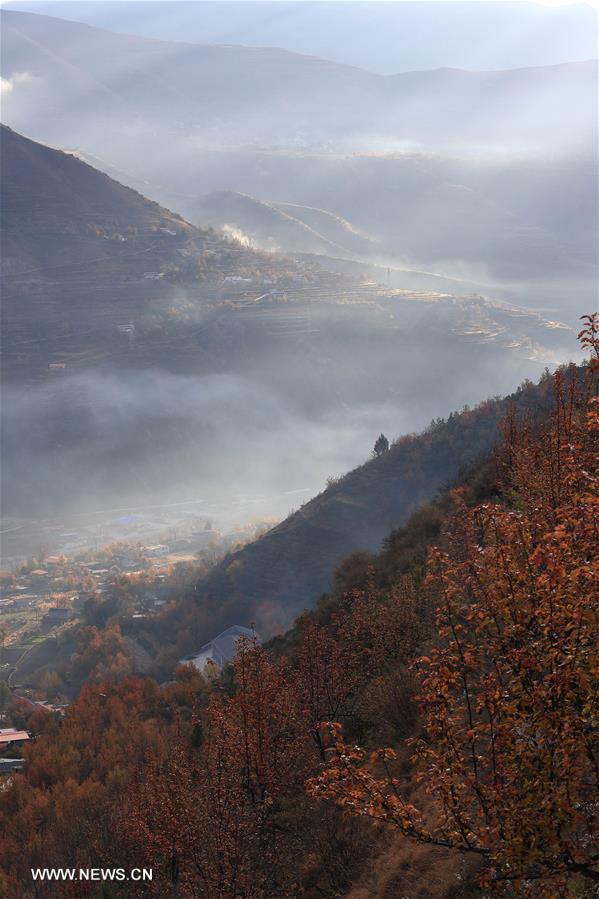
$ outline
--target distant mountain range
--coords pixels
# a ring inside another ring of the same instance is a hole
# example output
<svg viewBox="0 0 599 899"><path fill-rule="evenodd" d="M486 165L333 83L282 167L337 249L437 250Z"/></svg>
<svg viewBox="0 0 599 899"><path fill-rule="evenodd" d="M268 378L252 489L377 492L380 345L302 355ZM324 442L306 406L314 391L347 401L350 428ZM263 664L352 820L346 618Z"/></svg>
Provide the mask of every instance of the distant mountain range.
<svg viewBox="0 0 599 899"><path fill-rule="evenodd" d="M553 64L589 58L597 52L597 15L591 4L581 3L551 6L528 2L494 2L492 6L454 0L449 6L439 2L380 2L353 0L349 2L297 2L230 0L226 3L155 0L142 6L130 0L83 2L11 0L9 8L83 22L94 26L147 37L204 44L229 44L280 47L291 51L318 56L384 74L451 66L469 69L494 69Z"/></svg>
<svg viewBox="0 0 599 899"><path fill-rule="evenodd" d="M3 117L10 126L56 148L64 148L199 225L226 226L263 248L347 258L392 268L424 270L472 283L476 291L532 308L552 309L571 323L593 302L597 272L597 172L596 143L597 66L595 61L498 71L465 71L448 68L383 76L362 69L271 47L178 43L110 32L83 24L9 9L2 11Z"/></svg>
<svg viewBox="0 0 599 899"><path fill-rule="evenodd" d="M229 143L298 147L332 143L351 149L372 149L379 145L442 147L463 147L466 143L523 149L548 147L581 150L591 146L595 132L587 114L596 92L596 63L590 62L492 72L472 72L449 68L384 77L365 70L275 48L175 43L119 34L64 20L8 10L2 12L2 76L5 80L4 114L8 124L47 142L78 147L121 162L131 141L140 153L143 139L158 147L159 141L190 142L188 147ZM183 148L172 146L173 160Z"/></svg>
<svg viewBox="0 0 599 899"><path fill-rule="evenodd" d="M398 302L382 285L361 286L364 277L373 277L368 268L351 270L335 264L334 255L367 255L374 245L347 220L317 208L285 203L264 203L237 193L214 193L203 200L197 215L221 226L234 225L229 235L196 226L93 168L76 156L46 147L2 126L0 146L3 177L1 226L3 247L2 270L4 293L4 364L10 369L19 358L37 366L72 357L72 363L90 365L85 348L112 352L114 327L137 322L136 354L142 353L143 335L158 314L165 328L177 328L181 291L193 297L190 314L230 315L231 300L239 306L235 318L249 322L248 302L253 309L280 307L277 335L296 333L299 305L308 317L316 315L315 296L322 314L341 301L355 303L355 313L369 316L377 332L380 303ZM321 251L321 255L297 259L259 251L235 239L239 226L262 234L266 246L270 233L297 251ZM465 320L451 311L453 298L449 295L445 314L453 315L456 332L480 327L481 313L485 322L480 333L494 329L492 305L464 304ZM430 277L427 284L438 291L452 284ZM31 330L44 330L41 354L39 341L29 342ZM526 341L531 340L540 319L532 315ZM438 298L424 290L420 300L425 307ZM413 318L407 310L401 315L405 324ZM289 317L291 331L280 326ZM323 322L314 333L322 333Z"/></svg>

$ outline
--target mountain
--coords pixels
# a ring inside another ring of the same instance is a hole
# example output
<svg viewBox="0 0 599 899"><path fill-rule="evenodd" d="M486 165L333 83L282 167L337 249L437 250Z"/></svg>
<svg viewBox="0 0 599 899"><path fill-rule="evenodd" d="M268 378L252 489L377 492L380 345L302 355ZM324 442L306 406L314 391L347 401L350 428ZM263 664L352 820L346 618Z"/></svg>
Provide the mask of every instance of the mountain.
<svg viewBox="0 0 599 899"><path fill-rule="evenodd" d="M2 260L3 273L15 274L45 267L87 262L89 257L102 253L116 262L123 254L123 244L128 251L130 240L134 240L135 252L146 252L147 246L139 241L151 241L159 254L164 247L171 248L173 237L184 240L194 235L195 229L179 216L173 214L72 156L46 147L19 135L9 128L1 126L0 148L3 179L1 221L4 250Z"/></svg>
<svg viewBox="0 0 599 899"><path fill-rule="evenodd" d="M388 142L445 146L469 141L521 148L568 147L591 147L595 135L587 113L594 99L596 66L591 62L493 72L468 72L448 68L383 77L365 70L275 48L175 43L112 33L78 23L8 10L2 12L2 76L5 80L4 113L7 123L47 142L79 147L122 166L131 140L139 153L146 142L157 148L165 139L173 159L198 147L231 143L297 147L327 144L371 150L377 142Z"/></svg>
<svg viewBox="0 0 599 899"><path fill-rule="evenodd" d="M41 145L2 125L0 145L2 172L2 210L1 215L4 351L5 373L45 369L53 362L82 361L114 349L114 336L118 326L126 327L130 321L149 320L158 313L157 303L187 288L201 293L216 285L222 287L225 277L241 279L248 269L254 274L294 269L290 261L264 256L207 229L200 229L73 156ZM231 291L239 293L234 282L230 283ZM226 283L220 298L227 298Z"/></svg>
<svg viewBox="0 0 599 899"><path fill-rule="evenodd" d="M468 71L445 68L386 76L277 48L178 43L114 33L74 22L7 10L2 12L3 117L10 126L53 146L67 148L199 226L211 221L241 230L259 246L368 261L397 268L422 270L471 282L477 292L531 308L549 309L572 324L593 301L597 271L597 177L595 127L597 69L595 61L498 71Z"/></svg>
<svg viewBox="0 0 599 899"><path fill-rule="evenodd" d="M71 155L44 146L1 127L4 366L7 374L48 372L48 364L63 363L80 369L110 358L137 367L156 365L196 372L213 370L217 359L230 358L234 366L272 371L273 360L298 358L300 372L316 352L322 366L335 365L334 383L326 376L331 395L343 403L368 400L371 384L381 385L380 361L397 352L396 337L420 326L421 316L434 315L436 327L448 328L459 341L465 334L498 341L497 348L522 348L525 355L550 362L560 341L560 329L536 314L524 315L494 302L441 293L443 289L467 290L460 282L424 280L428 287L420 293L393 290L366 280L361 271L342 273L331 258L331 272L326 272L326 257L295 259L255 250L210 229L199 228ZM244 195L215 193L204 199L204 214L222 223L259 230L264 239L272 232L319 246L331 257L372 246L347 220L318 208L284 203L262 203ZM364 373L358 380L348 372L343 357L350 336L362 344ZM370 345L377 345L378 364L370 361ZM288 364L282 378L295 376ZM189 329L201 316L203 327ZM394 272L394 284L403 277Z"/></svg>

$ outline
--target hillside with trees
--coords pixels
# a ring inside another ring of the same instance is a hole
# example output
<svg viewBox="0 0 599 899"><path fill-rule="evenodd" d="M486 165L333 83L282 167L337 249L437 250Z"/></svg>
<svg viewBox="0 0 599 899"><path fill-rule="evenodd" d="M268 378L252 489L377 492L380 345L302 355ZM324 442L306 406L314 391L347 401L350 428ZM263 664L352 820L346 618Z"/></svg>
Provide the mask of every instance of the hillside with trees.
<svg viewBox="0 0 599 899"><path fill-rule="evenodd" d="M91 602L82 622L56 646L54 657L49 659L43 646L31 652L23 669L27 682L35 682L41 672L56 666L70 696L76 695L92 673L96 681L104 668L130 674L151 673L161 679L170 676L180 658L195 652L216 634L234 624L253 625L264 640L287 631L297 616L314 608L321 598L363 583L367 567L389 565L394 572L403 553L403 536L397 545L395 535L409 523L408 533L419 541L438 533L437 495L447 497L454 485L468 481L476 492L478 480L489 476L489 460L502 438L502 424L509 415L528 416L533 422L543 418L552 402L552 378L547 372L536 385L528 381L509 397L485 401L478 406L432 422L424 432L405 436L390 444L383 433L376 440L369 460L343 477L329 479L326 489L282 521L207 566L192 566L170 579L165 608L159 615L132 617L136 604L129 578L116 578L109 590Z"/></svg>
<svg viewBox="0 0 599 899"><path fill-rule="evenodd" d="M516 3L215 0L6 0L0 12L1 471L0 576L0 899L599 899L599 390L597 77L591 4Z"/></svg>
<svg viewBox="0 0 599 899"><path fill-rule="evenodd" d="M597 835L594 824L599 786L597 770L597 627L599 623L597 497L599 321L589 316L580 335L592 358L584 370L560 369L546 386L553 399L542 417L515 408L504 418L499 449L387 539L383 552L296 624L285 638L263 648L250 638L240 645L233 667L220 678L181 665L174 681L162 687L147 677L88 685L62 721L47 712L24 713L25 722L37 739L25 750L25 772L15 774L0 796L1 866L5 895L72 897L72 884L31 884L31 866L152 866L153 880L142 885L112 884L113 896L208 897L379 897L406 894L444 899L457 896L592 897L599 877ZM77 883L78 896L100 896L94 884Z"/></svg>

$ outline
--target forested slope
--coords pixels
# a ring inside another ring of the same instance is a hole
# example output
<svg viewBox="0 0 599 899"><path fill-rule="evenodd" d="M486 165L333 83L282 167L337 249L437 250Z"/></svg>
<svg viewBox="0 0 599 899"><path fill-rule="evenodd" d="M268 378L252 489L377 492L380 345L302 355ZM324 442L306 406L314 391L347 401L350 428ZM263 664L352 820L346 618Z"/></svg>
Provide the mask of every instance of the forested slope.
<svg viewBox="0 0 599 899"><path fill-rule="evenodd" d="M172 682L159 687L151 678L128 678L114 665L99 683L87 685L62 721L46 711L14 706L10 718L37 736L25 752L26 770L13 776L0 796L0 882L6 894L38 899L72 896L71 884L31 884L30 867L40 865L152 866L154 878L135 889L125 882L116 886L115 896L283 899L345 896L354 899L385 899L405 895L426 899L480 899L481 895L536 899L591 897L598 879L595 816L598 795L596 710L597 630L597 387L599 322L595 316L582 333L595 358L587 368L562 370L537 389L521 390L519 412L509 416L498 451L391 535L380 555L299 621L285 640L264 648L250 640L239 648L233 667L221 676L180 665ZM92 884L83 884L78 896L97 896Z"/></svg>

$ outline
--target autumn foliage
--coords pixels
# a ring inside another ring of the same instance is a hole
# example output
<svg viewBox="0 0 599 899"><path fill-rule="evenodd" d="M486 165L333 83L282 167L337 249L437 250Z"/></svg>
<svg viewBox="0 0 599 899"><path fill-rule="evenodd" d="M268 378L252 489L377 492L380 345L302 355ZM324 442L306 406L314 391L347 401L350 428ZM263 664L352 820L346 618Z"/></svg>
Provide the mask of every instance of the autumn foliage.
<svg viewBox="0 0 599 899"><path fill-rule="evenodd" d="M394 774L395 749L368 752L344 742L339 725L330 725L335 742L329 767L309 784L312 796L331 798L352 814L366 815L389 824L412 839L483 856L486 862L485 881L534 896L572 896L588 884L599 882L598 791L599 558L598 479L599 424L594 360L585 385L574 370L554 376L555 402L552 418L540 428L510 424L502 457L509 503L458 508L443 547L431 550L427 586L438 603L436 647L415 663L421 679L419 700L425 729L422 738L414 740L414 779L423 783L434 802L424 814L410 799L410 789ZM591 318L581 336L597 356L597 321Z"/></svg>
<svg viewBox="0 0 599 899"><path fill-rule="evenodd" d="M310 766L307 725L294 699L294 681L283 662L270 660L263 649L249 643L241 648L235 663L236 690L233 696L214 694L202 718L203 739L197 753L188 753L181 739L167 759L146 767L132 788L125 829L131 843L165 875L156 888L158 895L203 895L212 896L287 895L290 872L284 873L277 861L289 847L289 828L285 823L285 802L302 791Z"/></svg>
<svg viewBox="0 0 599 899"><path fill-rule="evenodd" d="M539 418L508 416L497 455L480 469L475 487L465 481L388 542L383 561L362 559L359 588L348 585L297 620L293 630L273 648L242 641L231 671L204 677L191 666L179 666L173 681L160 687L151 678L130 678L127 644L116 626L89 629L74 661L89 682L62 722L48 713L36 726L36 740L25 750L26 770L11 777L0 794L0 896L73 897L100 895L84 884L32 884L29 867L100 865L153 867L154 881L101 895L223 899L346 895L381 851L405 841L475 859L473 878L460 884L460 896L500 895L557 898L591 896L599 881L599 807L598 498L599 408L597 396L599 322L589 317L580 338L592 357L587 367L561 370L552 378L552 412Z"/></svg>

